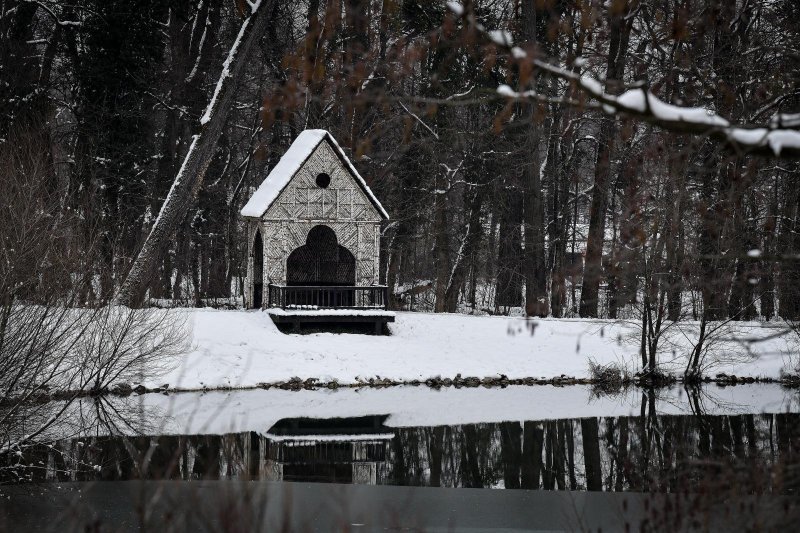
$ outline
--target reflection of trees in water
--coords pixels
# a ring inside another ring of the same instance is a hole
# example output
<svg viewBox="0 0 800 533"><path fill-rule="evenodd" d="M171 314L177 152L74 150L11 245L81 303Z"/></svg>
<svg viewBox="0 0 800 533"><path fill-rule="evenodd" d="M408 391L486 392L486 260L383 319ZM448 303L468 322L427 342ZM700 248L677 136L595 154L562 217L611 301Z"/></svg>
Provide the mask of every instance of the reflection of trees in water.
<svg viewBox="0 0 800 533"><path fill-rule="evenodd" d="M429 428L394 429L395 438L386 442L386 460L378 464L376 482L385 484L568 490L647 490L669 492L716 487L755 493L794 492L798 486L797 466L800 462L800 414L757 415L685 416L676 415L491 423ZM262 477L267 440L255 433L217 435L140 437L108 436L74 438L34 447L26 457L32 480L199 479ZM291 455L302 460L303 450ZM13 458L6 457L2 464L9 464Z"/></svg>
<svg viewBox="0 0 800 533"><path fill-rule="evenodd" d="M629 490L679 491L711 484L730 485L756 492L797 490L798 478L794 472L800 459L800 416L791 414L770 415L625 417L467 425L443 428L412 428L397 430L384 482L395 484L465 487L490 487L620 491Z"/></svg>
<svg viewBox="0 0 800 533"><path fill-rule="evenodd" d="M125 398L100 396L94 398L83 398L71 401L15 406L18 416L7 424L6 428L13 438L21 442L17 449L5 455L0 455L0 482L23 480L83 480L104 478L109 474L104 467L108 464L114 464L117 475L111 479L126 479L132 477L131 470L138 463L130 458L140 453L136 445L130 443L131 438L123 435L157 433L160 427L171 419L161 409L149 407L146 416L140 402L134 397ZM23 437L27 432L28 427L47 428L40 433L38 442L27 442ZM116 462L107 458L117 456ZM107 434L116 437L100 437Z"/></svg>
<svg viewBox="0 0 800 533"><path fill-rule="evenodd" d="M27 481L74 481L148 479L166 479L181 480L238 478L250 473L249 467L258 456L250 451L252 437L256 437L256 452L258 448L258 437L249 433L223 435L139 437L123 436L107 436L87 437L65 440L50 444L39 444L29 450L23 462L7 456L3 464L15 463L24 473L13 474L0 470L0 481L16 481L20 476Z"/></svg>

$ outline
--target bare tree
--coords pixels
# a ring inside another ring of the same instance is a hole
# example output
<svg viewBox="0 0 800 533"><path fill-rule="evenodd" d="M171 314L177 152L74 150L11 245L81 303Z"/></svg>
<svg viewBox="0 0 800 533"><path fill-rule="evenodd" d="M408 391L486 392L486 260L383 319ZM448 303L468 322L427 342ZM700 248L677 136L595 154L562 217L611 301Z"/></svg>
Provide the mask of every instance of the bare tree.
<svg viewBox="0 0 800 533"><path fill-rule="evenodd" d="M115 383L138 381L156 376L174 361L174 356L185 349L186 333L179 315L168 311L140 310L111 306L101 300L89 298L89 287L97 283L89 267L94 261L97 248L93 234L86 231L83 221L73 213L66 195L53 182L52 166L40 147L41 138L17 133L0 144L0 187L4 192L4 208L0 212L0 240L2 247L0 266L0 444L0 450L18 448L56 423L75 398L83 394L107 391ZM56 391L64 400L55 410L40 404Z"/></svg>

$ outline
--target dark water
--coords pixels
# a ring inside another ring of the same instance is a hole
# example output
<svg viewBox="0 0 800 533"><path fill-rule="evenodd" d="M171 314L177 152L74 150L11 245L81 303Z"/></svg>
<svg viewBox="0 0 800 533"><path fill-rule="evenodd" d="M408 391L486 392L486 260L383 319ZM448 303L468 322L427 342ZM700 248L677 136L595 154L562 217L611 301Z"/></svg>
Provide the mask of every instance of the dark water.
<svg viewBox="0 0 800 533"><path fill-rule="evenodd" d="M599 491L692 492L737 490L741 494L796 494L800 485L800 414L742 414L706 416L662 415L490 423L432 427L394 428L385 426L386 416L325 419L299 418L281 420L264 433L249 432L218 435L107 436L67 439L31 446L22 456L15 454L2 457L0 475L4 483L115 480L210 480L233 479L411 486Z"/></svg>

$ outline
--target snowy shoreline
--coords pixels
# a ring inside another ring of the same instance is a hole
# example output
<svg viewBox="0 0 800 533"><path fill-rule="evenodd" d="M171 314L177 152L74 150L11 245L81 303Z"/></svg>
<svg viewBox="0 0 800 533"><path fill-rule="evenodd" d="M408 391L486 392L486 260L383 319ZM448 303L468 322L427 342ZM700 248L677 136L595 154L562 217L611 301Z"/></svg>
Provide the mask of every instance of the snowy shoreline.
<svg viewBox="0 0 800 533"><path fill-rule="evenodd" d="M390 428L443 426L461 424L596 417L642 416L642 391L630 389L613 395L596 395L590 386L579 385L570 387L444 388L443 389L396 387L386 389L354 388L292 392L278 389L264 390L207 391L202 393L150 394L125 398L113 397L103 400L109 408L98 411L95 399L80 399L73 404L59 423L48 432L49 439L71 436L108 434L110 429L123 434L151 435L222 434L252 430L264 434L281 419L302 418L331 418L388 415L385 425ZM746 413L776 413L799 412L797 392L773 385L742 385L735 387L705 387L692 395L680 387L666 387L647 396L658 415L688 415L701 413L707 415L732 415Z"/></svg>
<svg viewBox="0 0 800 533"><path fill-rule="evenodd" d="M191 331L191 349L174 363L170 371L142 380L140 390L200 391L264 388L330 388L426 384L433 387L590 384L599 382L590 373L590 362L621 367L632 376L640 366L636 324L608 320L556 319L526 320L522 318L397 312L390 336L323 333L297 335L280 333L266 312L201 309L181 309L174 312L186 314ZM734 324L706 363L703 373L707 381L728 384L755 382L779 382L796 368L797 348L791 335L774 337L780 324L751 322ZM663 370L676 376L682 375L696 322L685 322L675 332L659 362ZM742 348L740 338L765 339Z"/></svg>

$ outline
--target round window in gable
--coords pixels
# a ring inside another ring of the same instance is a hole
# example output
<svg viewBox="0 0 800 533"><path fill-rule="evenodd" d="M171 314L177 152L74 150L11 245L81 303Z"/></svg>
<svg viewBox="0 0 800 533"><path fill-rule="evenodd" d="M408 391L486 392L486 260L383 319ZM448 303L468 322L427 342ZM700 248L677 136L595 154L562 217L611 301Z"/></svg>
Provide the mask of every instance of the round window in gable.
<svg viewBox="0 0 800 533"><path fill-rule="evenodd" d="M321 188L326 188L330 185L331 179L330 175L326 173L319 173L316 178L316 184Z"/></svg>

